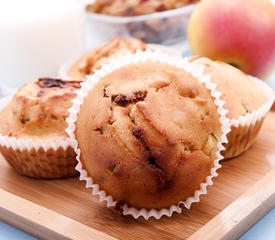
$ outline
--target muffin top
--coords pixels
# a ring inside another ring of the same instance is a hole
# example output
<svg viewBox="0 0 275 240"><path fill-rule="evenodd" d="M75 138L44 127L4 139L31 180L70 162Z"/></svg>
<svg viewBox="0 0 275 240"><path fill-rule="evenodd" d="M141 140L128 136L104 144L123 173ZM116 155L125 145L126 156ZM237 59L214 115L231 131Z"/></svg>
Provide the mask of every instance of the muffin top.
<svg viewBox="0 0 275 240"><path fill-rule="evenodd" d="M210 170L213 166L216 158L217 144L221 136L221 126L217 110L209 91L189 73L182 69L163 63L148 62L143 63L129 64L103 77L86 96L80 109L76 123L75 136L78 142L78 146L81 151L80 159L84 168L97 184L117 201L119 206L126 202L129 206L140 208L165 208L185 200L194 194L194 191L199 189L201 183L206 181L206 177L210 175Z"/></svg>
<svg viewBox="0 0 275 240"><path fill-rule="evenodd" d="M227 117L231 119L238 119L242 116L253 111L260 107L268 101L264 94L262 90L249 78L249 76L242 72L238 69L230 65L223 62L215 61L210 60L209 58L194 57L189 60L198 63L205 65L205 73L211 75L211 81L217 83L217 90L221 92L222 94L221 98L226 101L224 108L228 110Z"/></svg>
<svg viewBox="0 0 275 240"><path fill-rule="evenodd" d="M141 0L96 0L93 4L87 5L86 9L90 12L98 13L115 16L133 16L149 14L173 9L182 7L199 1L200 0L145 0L147 1Z"/></svg>
<svg viewBox="0 0 275 240"><path fill-rule="evenodd" d="M7 136L12 136L18 138L45 139L64 139L68 137L65 131L67 125L65 121L68 115L67 109L71 107L71 101L76 95L75 93L76 89L80 88L80 81L63 81L58 79L44 78L37 81L28 83L21 87L7 106L0 112L0 134Z"/></svg>
<svg viewBox="0 0 275 240"><path fill-rule="evenodd" d="M119 37L117 37L103 45L100 46L88 52L75 62L69 71L68 76L73 79L78 79L85 80L87 75L93 74L95 69L96 70L100 69L102 64L107 64L110 58L118 56L119 54L123 54L128 52L134 53L138 50L144 51L146 49L146 45L140 40L135 38L126 39Z"/></svg>

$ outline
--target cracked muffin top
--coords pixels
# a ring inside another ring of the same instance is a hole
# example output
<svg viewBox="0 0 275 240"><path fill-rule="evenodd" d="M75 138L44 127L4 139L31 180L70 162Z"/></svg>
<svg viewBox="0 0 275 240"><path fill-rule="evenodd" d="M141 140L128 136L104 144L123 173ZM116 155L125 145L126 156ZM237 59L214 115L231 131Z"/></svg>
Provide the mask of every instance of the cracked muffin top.
<svg viewBox="0 0 275 240"><path fill-rule="evenodd" d="M178 8L200 1L198 0L96 0L93 4L89 4L86 8L88 12L92 12L115 16L132 16L143 15L174 9Z"/></svg>
<svg viewBox="0 0 275 240"><path fill-rule="evenodd" d="M65 121L68 115L67 109L71 107L71 101L76 95L75 93L76 89L80 88L80 81L63 81L58 79L44 78L37 81L28 83L21 87L7 106L0 112L0 134L7 136L19 138L46 139L67 138L67 135L65 131L67 125Z"/></svg>
<svg viewBox="0 0 275 240"><path fill-rule="evenodd" d="M249 78L249 76L242 72L238 69L230 65L223 62L216 61L212 61L211 59L203 57L192 57L189 61L205 65L205 74L210 74L212 83L213 82L219 83L217 85L217 90L222 93L222 97L220 97L226 101L224 108L228 110L227 117L231 119L238 119L242 116L253 111L260 107L268 101L264 94L262 90Z"/></svg>
<svg viewBox="0 0 275 240"><path fill-rule="evenodd" d="M194 191L199 189L201 183L206 181L206 177L210 175L210 170L213 166L216 158L217 144L221 136L221 126L216 106L208 90L191 75L182 69L162 63L148 62L143 63L129 64L103 77L88 94L80 108L76 125L75 136L78 142L78 146L81 151L80 159L84 168L97 184L117 201L118 210L124 203L137 208L165 208L185 200L194 194Z"/></svg>
<svg viewBox="0 0 275 240"><path fill-rule="evenodd" d="M95 69L96 70L100 69L102 64L107 64L110 58L118 56L120 54L124 54L128 52L134 53L138 50L144 51L147 47L141 40L134 38L126 39L119 37L117 37L103 45L100 46L88 52L75 62L68 72L68 76L73 79L85 80L87 75L93 74Z"/></svg>

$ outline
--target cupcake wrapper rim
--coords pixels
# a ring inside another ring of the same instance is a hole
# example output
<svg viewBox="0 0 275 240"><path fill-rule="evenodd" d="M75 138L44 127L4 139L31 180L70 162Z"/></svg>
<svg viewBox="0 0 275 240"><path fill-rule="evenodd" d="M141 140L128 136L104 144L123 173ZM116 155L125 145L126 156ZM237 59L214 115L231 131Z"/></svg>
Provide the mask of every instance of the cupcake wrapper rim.
<svg viewBox="0 0 275 240"><path fill-rule="evenodd" d="M77 115L80 110L80 106L88 93L101 78L111 72L131 63L144 62L150 61L164 63L181 68L190 73L196 78L197 78L199 82L204 84L206 88L210 90L211 96L215 99L214 102L217 107L217 111L220 116L219 121L220 119L222 133L221 140L217 143L218 149L216 153L217 158L214 162L214 167L210 170L210 175L206 177L206 181L200 184L200 189L196 190L193 196L188 198L184 201L179 202L177 205L173 205L168 208L158 209L137 209L133 207L130 207L126 204L122 207L124 215L131 215L136 219L141 216L147 220L152 217L159 219L163 216L171 217L174 212L181 213L183 206L189 209L194 202L199 202L201 194L207 194L207 185L213 185L212 178L218 176L217 171L221 166L219 162L223 157L220 153L224 148L222 143L227 143L227 139L226 135L230 132L229 120L226 116L227 111L222 106L226 103L220 99L221 93L216 90L216 84L211 82L211 75L204 75L203 67L199 67L194 64L189 63L187 59L183 59L166 55L158 51L152 52L149 48L144 52L139 51L135 54L128 53L127 55L121 55L116 58L110 59L110 63L106 65L102 65L101 69L95 72L92 76L88 76L88 80L80 84L82 88L77 91L77 97L72 101L73 105L69 110L69 116L66 120L68 124L66 131L71 139L77 156L78 164L76 168L80 173L80 180L86 181L86 188L92 188L92 195L98 195L100 202L106 201L107 207L111 207L115 206L117 202L113 198L112 196L108 196L104 190L100 190L99 185L93 183L93 179L87 175L87 171L82 168L82 164L80 161L80 156L81 152L74 134L75 128L75 123L77 119Z"/></svg>

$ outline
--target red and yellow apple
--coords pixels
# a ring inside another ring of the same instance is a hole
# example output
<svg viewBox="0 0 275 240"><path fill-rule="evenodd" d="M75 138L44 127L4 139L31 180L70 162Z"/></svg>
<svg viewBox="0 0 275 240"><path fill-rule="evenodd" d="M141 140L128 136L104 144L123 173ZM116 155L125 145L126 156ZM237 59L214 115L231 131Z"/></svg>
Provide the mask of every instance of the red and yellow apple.
<svg viewBox="0 0 275 240"><path fill-rule="evenodd" d="M202 0L192 14L188 28L188 38L192 53L196 55L204 56L229 63L237 67L247 73L261 78L265 78L275 70L275 5L269 0Z"/></svg>

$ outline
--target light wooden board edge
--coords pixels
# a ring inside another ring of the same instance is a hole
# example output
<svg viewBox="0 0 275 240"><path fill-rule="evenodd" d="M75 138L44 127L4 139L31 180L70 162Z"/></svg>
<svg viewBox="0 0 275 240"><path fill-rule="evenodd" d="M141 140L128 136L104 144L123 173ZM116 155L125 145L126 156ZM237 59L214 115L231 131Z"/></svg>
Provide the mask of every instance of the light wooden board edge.
<svg viewBox="0 0 275 240"><path fill-rule="evenodd" d="M187 239L190 240L202 240L200 239L209 240L215 239L224 240L231 240L238 239L242 235L261 218L268 213L271 209L275 207L275 168L266 175L231 204L196 232Z"/></svg>
<svg viewBox="0 0 275 240"><path fill-rule="evenodd" d="M115 238L97 230L84 225L74 220L64 216L46 208L40 206L32 202L26 200L8 192L0 188L0 220L1 220L36 237L40 239L61 240L61 239L94 240L114 240Z"/></svg>
<svg viewBox="0 0 275 240"><path fill-rule="evenodd" d="M92 239L100 239L113 240L114 238L95 229L91 228L69 218L19 197L4 190L0 189L0 220L1 220L41 239L77 239L81 240ZM227 240L237 239L262 217L272 209L275 205L275 168L266 175L236 200L191 236L187 240L210 240L214 239Z"/></svg>

